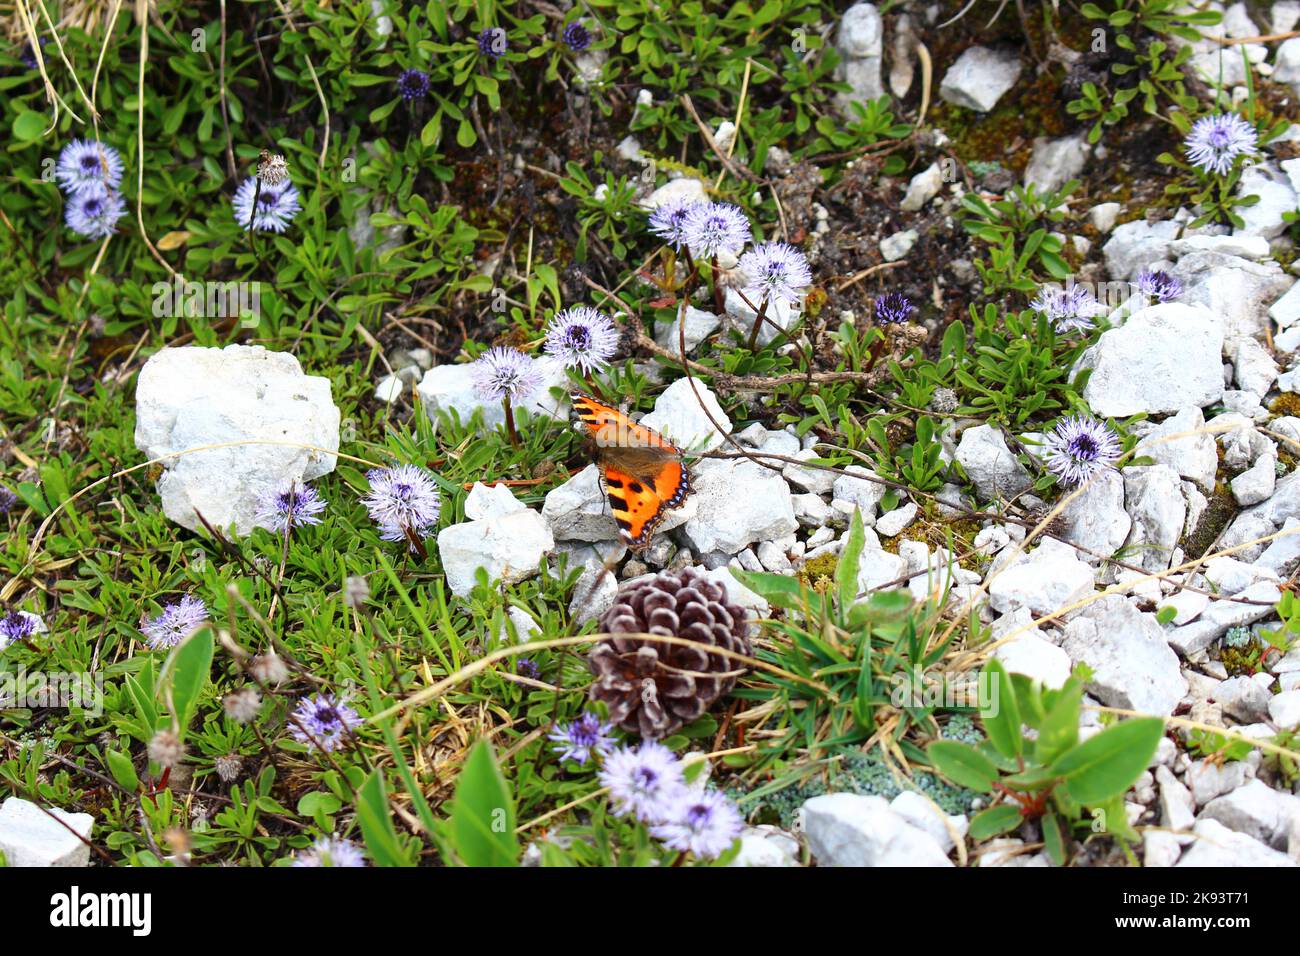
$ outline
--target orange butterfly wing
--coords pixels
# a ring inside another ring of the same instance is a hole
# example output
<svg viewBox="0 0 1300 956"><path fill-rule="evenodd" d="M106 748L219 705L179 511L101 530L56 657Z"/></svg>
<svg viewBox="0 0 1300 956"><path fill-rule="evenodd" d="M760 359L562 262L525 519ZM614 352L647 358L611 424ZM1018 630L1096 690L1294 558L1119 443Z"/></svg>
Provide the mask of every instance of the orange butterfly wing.
<svg viewBox="0 0 1300 956"><path fill-rule="evenodd" d="M652 429L632 422L623 413L588 396L576 394L571 397L575 413L604 452L599 466L613 516L625 541L635 550L645 547L667 510L682 506L691 490L689 472L680 459L680 450ZM653 465L652 473L640 477L619 466L619 457Z"/></svg>

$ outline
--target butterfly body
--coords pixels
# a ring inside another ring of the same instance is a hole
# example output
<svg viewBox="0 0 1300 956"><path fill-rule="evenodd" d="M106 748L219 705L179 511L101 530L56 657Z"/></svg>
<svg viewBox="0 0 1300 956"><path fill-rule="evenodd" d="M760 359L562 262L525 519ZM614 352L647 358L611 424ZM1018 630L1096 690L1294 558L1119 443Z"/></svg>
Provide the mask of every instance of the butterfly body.
<svg viewBox="0 0 1300 956"><path fill-rule="evenodd" d="M634 423L622 412L586 395L575 394L571 397L574 411L595 445L595 457L613 516L623 539L634 551L644 548L668 511L681 506L691 492L690 476L679 449L653 429Z"/></svg>

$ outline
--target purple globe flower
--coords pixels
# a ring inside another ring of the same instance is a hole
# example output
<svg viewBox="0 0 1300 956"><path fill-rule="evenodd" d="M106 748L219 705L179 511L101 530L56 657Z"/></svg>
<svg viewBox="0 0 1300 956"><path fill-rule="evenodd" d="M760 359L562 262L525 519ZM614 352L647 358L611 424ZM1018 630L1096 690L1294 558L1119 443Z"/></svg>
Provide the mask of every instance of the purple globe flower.
<svg viewBox="0 0 1300 956"><path fill-rule="evenodd" d="M1190 162L1206 173L1225 174L1230 170L1238 157L1257 153L1257 130L1234 112L1203 117L1194 124L1185 139L1184 144Z"/></svg>
<svg viewBox="0 0 1300 956"><path fill-rule="evenodd" d="M556 743L552 750L559 754L561 761L571 759L582 765L586 764L593 754L603 756L613 748L614 740L610 735L612 731L612 725L603 721L595 714L588 711L570 724L558 725L547 737Z"/></svg>
<svg viewBox="0 0 1300 956"><path fill-rule="evenodd" d="M15 505L19 502L19 498L16 493L6 486L0 485L0 514L6 514L12 510Z"/></svg>
<svg viewBox="0 0 1300 956"><path fill-rule="evenodd" d="M1043 287L1035 300L1030 304L1030 308L1044 314L1053 323L1057 333L1064 334L1074 331L1085 331L1093 328L1095 317L1103 310L1091 292L1082 286L1072 285L1065 288Z"/></svg>
<svg viewBox="0 0 1300 956"><path fill-rule="evenodd" d="M898 292L889 292L877 298L874 307L875 321L877 325L891 325L905 323L916 309L907 296Z"/></svg>
<svg viewBox="0 0 1300 956"><path fill-rule="evenodd" d="M28 41L23 47L19 57L22 63L30 70L38 70L38 65L35 50ZM42 58L48 41L44 38L39 38L39 46L42 52Z"/></svg>
<svg viewBox="0 0 1300 956"><path fill-rule="evenodd" d="M591 43L591 34L580 21L574 21L566 26L562 33L562 42L574 52L580 52L586 49Z"/></svg>
<svg viewBox="0 0 1300 956"><path fill-rule="evenodd" d="M400 74L397 80L397 89L402 99L409 101L421 99L429 93L431 86L428 74L417 69L407 69Z"/></svg>
<svg viewBox="0 0 1300 956"><path fill-rule="evenodd" d="M609 789L616 817L631 814L641 821L650 824L659 824L666 821L676 806L686 786L681 765L672 751L659 742L645 741L638 748L622 747L607 755L599 774L600 784Z"/></svg>
<svg viewBox="0 0 1300 956"><path fill-rule="evenodd" d="M88 193L101 196L119 186L122 178L124 166L118 151L96 140L74 140L62 149L55 168L55 177L63 190L70 196Z"/></svg>
<svg viewBox="0 0 1300 956"><path fill-rule="evenodd" d="M71 195L65 208L65 224L82 237L98 239L112 235L116 228L116 223L126 212L125 203L117 192L112 190L103 192L85 191Z"/></svg>
<svg viewBox="0 0 1300 956"><path fill-rule="evenodd" d="M286 182L272 186L264 182L259 194L257 190L257 176L247 178L237 190L233 202L235 220L243 229L248 229L251 216L255 231L271 231L283 233L302 208L298 190L292 183ZM255 193L257 197L257 209L254 215L253 202Z"/></svg>
<svg viewBox="0 0 1300 956"><path fill-rule="evenodd" d="M648 225L651 233L662 239L673 248L679 250L686 244L685 231L685 222L687 217L694 208L704 204L698 201L679 198L669 200L660 204L650 213Z"/></svg>
<svg viewBox="0 0 1300 956"><path fill-rule="evenodd" d="M499 27L489 27L481 31L478 38L478 46L480 53L495 59L504 55L508 49L508 42L507 35L504 29Z"/></svg>
<svg viewBox="0 0 1300 956"><path fill-rule="evenodd" d="M664 822L650 828L650 833L670 848L707 859L716 858L731 847L743 829L743 819L733 803L722 792L689 788L679 792Z"/></svg>
<svg viewBox="0 0 1300 956"><path fill-rule="evenodd" d="M259 500L258 508L254 520L259 524L279 534L296 526L320 524L319 514L326 508L326 502L313 487L297 482L290 482L281 488L264 493Z"/></svg>
<svg viewBox="0 0 1300 956"><path fill-rule="evenodd" d="M21 610L11 610L0 617L0 651L16 642L25 640L36 633L44 631L44 624L39 616L30 612Z"/></svg>
<svg viewBox="0 0 1300 956"><path fill-rule="evenodd" d="M580 369L585 374L603 370L617 351L619 340L619 332L611 319L592 307L577 306L556 314L548 325L544 348L546 353L555 357L569 367Z"/></svg>
<svg viewBox="0 0 1300 956"><path fill-rule="evenodd" d="M764 242L740 257L738 267L744 278L743 291L754 301L767 300L792 302L798 299L812 282L812 275L806 258L802 252L787 243L777 242Z"/></svg>
<svg viewBox="0 0 1300 956"><path fill-rule="evenodd" d="M367 865L363 850L354 843L344 838L331 835L319 838L311 848L295 855L292 867L363 867Z"/></svg>
<svg viewBox="0 0 1300 956"><path fill-rule="evenodd" d="M540 669L534 660L527 657L521 657L517 659L515 666L515 673L521 676L536 680L540 675Z"/></svg>
<svg viewBox="0 0 1300 956"><path fill-rule="evenodd" d="M505 398L516 404L530 397L542 385L543 375L532 357L514 348L499 346L490 349L471 364L471 374L475 390L483 401L501 401Z"/></svg>
<svg viewBox="0 0 1300 956"><path fill-rule="evenodd" d="M180 643L209 620L209 613L203 600L186 594L178 602L166 604L159 615L146 621L140 628L151 648L156 649L170 648Z"/></svg>
<svg viewBox="0 0 1300 956"><path fill-rule="evenodd" d="M1181 293L1182 289L1180 281L1164 271L1156 271L1144 270L1136 277L1136 285L1138 292L1161 303L1170 301L1178 297Z"/></svg>
<svg viewBox="0 0 1300 956"><path fill-rule="evenodd" d="M1117 435L1103 422L1084 416L1063 418L1056 426L1053 432L1045 436L1043 444L1047 470L1066 483L1076 485L1083 484L1100 471L1113 466L1121 453L1121 445Z"/></svg>
<svg viewBox="0 0 1300 956"><path fill-rule="evenodd" d="M345 702L325 691L313 697L301 699L294 710L290 722L290 732L295 739L313 749L319 748L331 752L338 749L349 732L363 723L358 713Z"/></svg>
<svg viewBox="0 0 1300 956"><path fill-rule="evenodd" d="M734 205L708 202L694 204L683 218L682 231L685 242L696 259L712 258L722 253L738 255L740 251L751 239L750 225L742 210Z"/></svg>
<svg viewBox="0 0 1300 956"><path fill-rule="evenodd" d="M440 495L437 484L430 472L413 465L405 464L393 468L373 469L367 475L371 490L361 501L379 528L381 539L391 541L407 541L411 551L416 550L412 538L421 539L430 535L437 526L440 516Z"/></svg>

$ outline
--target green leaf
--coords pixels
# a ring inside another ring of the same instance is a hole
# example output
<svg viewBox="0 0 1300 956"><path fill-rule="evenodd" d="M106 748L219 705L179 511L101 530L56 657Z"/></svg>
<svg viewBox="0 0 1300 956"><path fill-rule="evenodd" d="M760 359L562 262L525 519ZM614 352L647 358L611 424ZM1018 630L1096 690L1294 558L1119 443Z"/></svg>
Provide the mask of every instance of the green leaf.
<svg viewBox="0 0 1300 956"><path fill-rule="evenodd" d="M860 509L855 508L851 520L849 533L836 567L835 577L841 612L845 611L856 599L858 591L858 577L859 559L865 543L865 536Z"/></svg>
<svg viewBox="0 0 1300 956"><path fill-rule="evenodd" d="M474 746L465 762L453 799L450 820L450 833L453 847L461 863L470 866L516 866L520 856L515 830L515 812L511 795L504 778L497 765L490 744L481 740Z"/></svg>
<svg viewBox="0 0 1300 956"><path fill-rule="evenodd" d="M196 631L174 650L168 664L172 674L170 701L182 738L197 706L200 694L208 679L213 657L213 641L211 628L205 626Z"/></svg>
<svg viewBox="0 0 1300 956"><path fill-rule="evenodd" d="M992 660L984 667L980 686L988 688L988 698L980 700L980 712L987 737L1001 754L1008 757L1018 757L1022 754L1024 745L1020 714L1015 690L1010 677L1001 663L996 660Z"/></svg>
<svg viewBox="0 0 1300 956"><path fill-rule="evenodd" d="M402 852L392 821L383 779L379 770L374 770L366 779L364 783L356 792L356 803L357 817L364 840L374 862L378 866L402 867L411 865Z"/></svg>
<svg viewBox="0 0 1300 956"><path fill-rule="evenodd" d="M1019 808L1012 804L1000 804L975 814L970 823L969 835L972 840L985 840L1009 831L1021 823L1022 817Z"/></svg>
<svg viewBox="0 0 1300 956"><path fill-rule="evenodd" d="M1053 773L1064 778L1070 796L1081 804L1096 804L1124 793L1149 764L1164 730L1164 721L1158 717L1130 719L1106 729L1060 756L1050 768Z"/></svg>
<svg viewBox="0 0 1300 956"><path fill-rule="evenodd" d="M1045 846L1049 857L1056 866L1064 866L1066 861L1065 846L1059 819L1055 813L1047 813L1042 820L1042 828Z"/></svg>
<svg viewBox="0 0 1300 956"><path fill-rule="evenodd" d="M46 126L45 118L42 114L29 110L23 110L14 120L12 129L15 139L25 142L33 142L41 138Z"/></svg>
<svg viewBox="0 0 1300 956"><path fill-rule="evenodd" d="M938 740L928 745L926 753L936 770L955 784L981 792L991 792L998 775L997 766L973 747L956 741Z"/></svg>
<svg viewBox="0 0 1300 956"><path fill-rule="evenodd" d="M1059 698L1041 722L1035 747L1035 756L1039 763L1048 765L1077 744L1079 715L1083 686L1075 681L1070 681L1062 691Z"/></svg>
<svg viewBox="0 0 1300 956"><path fill-rule="evenodd" d="M105 758L112 777L118 784L131 793L139 792L139 778L129 755L114 749L107 749L105 753Z"/></svg>

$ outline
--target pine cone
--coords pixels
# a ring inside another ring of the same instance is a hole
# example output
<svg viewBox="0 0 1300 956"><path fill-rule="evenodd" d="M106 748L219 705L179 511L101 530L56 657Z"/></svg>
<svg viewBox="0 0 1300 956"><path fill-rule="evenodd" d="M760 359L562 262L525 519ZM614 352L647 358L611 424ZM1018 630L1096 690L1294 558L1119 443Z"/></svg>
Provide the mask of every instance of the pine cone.
<svg viewBox="0 0 1300 956"><path fill-rule="evenodd" d="M725 587L694 568L676 572L662 572L649 579L625 586L600 620L601 631L613 635L595 646L589 654L589 666L597 678L591 687L591 698L607 703L611 722L648 740L662 738L701 716L712 704L731 689L745 666L742 662L692 646L655 642L630 635L645 633L685 638L747 655L751 653L746 610L728 602Z"/></svg>

